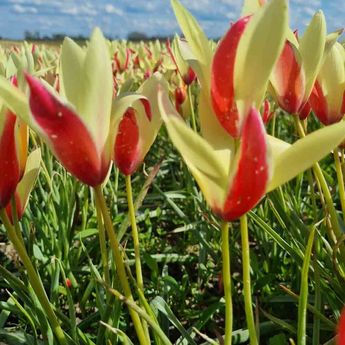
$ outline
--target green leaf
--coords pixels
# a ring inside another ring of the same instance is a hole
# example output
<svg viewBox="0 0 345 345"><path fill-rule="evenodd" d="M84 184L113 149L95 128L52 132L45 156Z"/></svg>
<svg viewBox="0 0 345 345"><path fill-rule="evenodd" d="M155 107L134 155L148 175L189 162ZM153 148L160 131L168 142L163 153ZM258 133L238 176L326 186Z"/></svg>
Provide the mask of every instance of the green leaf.
<svg viewBox="0 0 345 345"><path fill-rule="evenodd" d="M304 258L302 270L301 275L301 279L300 294L298 308L298 319L297 340L298 345L305 345L307 336L306 333L306 325L308 294L308 276L311 257L312 250L316 228L313 227L310 232Z"/></svg>

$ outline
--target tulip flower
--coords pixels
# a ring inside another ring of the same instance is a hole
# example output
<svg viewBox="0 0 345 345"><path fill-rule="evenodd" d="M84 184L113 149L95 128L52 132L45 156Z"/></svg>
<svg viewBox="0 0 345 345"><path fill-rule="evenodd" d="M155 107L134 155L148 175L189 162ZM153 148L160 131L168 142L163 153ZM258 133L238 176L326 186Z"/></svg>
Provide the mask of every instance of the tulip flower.
<svg viewBox="0 0 345 345"><path fill-rule="evenodd" d="M285 36L284 35L287 24L287 7L284 0L274 0L259 10L251 17L244 17L234 24L219 44L212 61L212 73L205 67L206 59L212 59L212 52L207 47L206 38L196 23L190 20L188 28L181 25L190 47L190 55L201 83L202 91L199 99L199 114L203 138L195 133L183 121L162 91L159 104L170 137L201 188L209 207L224 220L231 221L243 215L255 206L266 193L285 183L323 157L345 138L344 124L322 129L298 141L292 145L267 135L264 128L258 109L262 103L271 71L284 45ZM239 137L240 145L237 151L235 142L228 134ZM198 42L193 41L192 32L198 32ZM186 15L178 8L178 19ZM200 37L205 37L205 43L200 41ZM211 92L207 92L207 87L210 86ZM226 80L230 74L230 81ZM213 104L214 112L210 105Z"/></svg>
<svg viewBox="0 0 345 345"><path fill-rule="evenodd" d="M196 78L196 75L192 68L186 62L183 58L180 50L179 43L180 39L176 35L171 46L169 39L168 42L167 40L166 46L171 59L175 66L177 71L181 77L184 83L189 86Z"/></svg>
<svg viewBox="0 0 345 345"><path fill-rule="evenodd" d="M270 79L271 83L271 91L277 102L282 109L291 114L298 114L303 119L309 115L311 107L307 104L315 82L323 61L327 55L330 48L335 41L336 33L326 37L326 25L323 13L320 11L315 14L300 41L290 30L283 50L276 64Z"/></svg>
<svg viewBox="0 0 345 345"><path fill-rule="evenodd" d="M0 169L1 173L0 186L0 208L6 207L15 191L16 187L23 175L25 168L27 153L28 130L25 124L13 113L3 106L1 110L0 119ZM17 86L17 82L16 78L12 78L12 82L14 86Z"/></svg>
<svg viewBox="0 0 345 345"><path fill-rule="evenodd" d="M30 153L27 159L23 176L17 185L14 193L16 209L17 219L20 220L23 215L29 199L30 194L38 175L41 161L41 153L40 149L36 149L36 150ZM7 203L6 211L9 218L13 223L12 212L13 212L11 203Z"/></svg>
<svg viewBox="0 0 345 345"><path fill-rule="evenodd" d="M345 308L344 308L341 314L338 325L338 332L337 345L341 345L345 344Z"/></svg>
<svg viewBox="0 0 345 345"><path fill-rule="evenodd" d="M339 43L335 43L332 47L329 53L325 59L318 75L316 83L310 98L310 103L314 113L324 125L328 125L340 121L343 117L345 113L345 48Z"/></svg>
<svg viewBox="0 0 345 345"><path fill-rule="evenodd" d="M156 101L158 88L159 85L163 84L163 78L157 73L145 81L142 86L138 91L142 95L147 98L141 99L141 102L137 102L114 120L115 126L114 160L116 165L123 174L128 175L132 175L143 161L146 155L154 141L161 125L161 119ZM150 103L146 100L150 98Z"/></svg>
<svg viewBox="0 0 345 345"><path fill-rule="evenodd" d="M12 109L42 137L57 158L68 171L82 182L93 187L100 185L104 180L108 173L113 153L115 134L114 118L123 113L135 101L143 97L139 95L132 95L119 97L112 103L113 84L111 64L107 45L100 29L94 29L90 42L85 51L70 39L66 38L62 46L61 58L60 95L39 80L26 73L26 79L30 90L29 102L24 94L12 87L2 78L0 84L3 99L7 106Z"/></svg>

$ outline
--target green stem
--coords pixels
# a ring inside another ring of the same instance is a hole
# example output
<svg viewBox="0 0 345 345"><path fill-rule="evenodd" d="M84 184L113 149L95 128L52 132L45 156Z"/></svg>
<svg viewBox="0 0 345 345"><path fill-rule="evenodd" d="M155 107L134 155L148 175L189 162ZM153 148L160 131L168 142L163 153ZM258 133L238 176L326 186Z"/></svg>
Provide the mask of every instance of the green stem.
<svg viewBox="0 0 345 345"><path fill-rule="evenodd" d="M133 202L133 198L131 182L131 176L127 174L125 178L126 184L127 200L128 204L130 223L131 221L132 235L134 248L135 258L136 279L138 288L143 292L144 290L143 278L141 266L140 254L139 237L137 225L136 220L135 210Z"/></svg>
<svg viewBox="0 0 345 345"><path fill-rule="evenodd" d="M191 113L192 127L195 133L196 132L197 132L196 120L195 115L194 106L193 97L192 99L191 85L190 85L187 87L188 91L188 97L190 105Z"/></svg>
<svg viewBox="0 0 345 345"><path fill-rule="evenodd" d="M243 278L244 297L246 318L250 341L250 345L258 345L258 341L256 332L256 328L253 314L252 303L251 289L250 268L250 253L249 244L248 229L247 216L243 215L240 219L241 236L242 248L242 256Z"/></svg>
<svg viewBox="0 0 345 345"><path fill-rule="evenodd" d="M223 281L225 300L225 334L224 345L231 345L232 339L233 315L232 297L231 284L231 274L230 261L229 238L229 223L223 222L221 227L222 245L222 261Z"/></svg>
<svg viewBox="0 0 345 345"><path fill-rule="evenodd" d="M126 175L125 178L126 186L127 200L129 212L129 216L131 224L133 242L135 258L136 281L138 289L144 294L144 285L142 271L140 255L140 250L139 235L136 221L135 206L134 208L131 180L131 175ZM149 338L149 333L147 323L143 320L142 324L146 334L146 337Z"/></svg>
<svg viewBox="0 0 345 345"><path fill-rule="evenodd" d="M314 238L315 232L315 227L313 227L310 233L303 263L301 278L301 283L299 300L298 309L298 318L297 341L297 345L306 345L306 319L307 315L308 293L308 276L311 256Z"/></svg>
<svg viewBox="0 0 345 345"><path fill-rule="evenodd" d="M0 213L0 217L7 231L9 238L17 252L27 271L30 283L42 307L48 318L51 325L53 331L58 341L62 345L67 345L68 343L64 333L55 314L49 301L41 280L34 267L28 255L24 245L18 237L15 229L10 222L7 215L5 210L1 208Z"/></svg>
<svg viewBox="0 0 345 345"><path fill-rule="evenodd" d="M20 227L18 217L16 201L14 194L11 198L11 212L13 224L18 238L21 242L24 247L24 241Z"/></svg>
<svg viewBox="0 0 345 345"><path fill-rule="evenodd" d="M110 275L108 255L107 248L105 231L103 221L101 208L99 202L100 201L96 198L95 202L96 206L96 212L97 216L99 241L100 243L101 257L102 265L103 269L104 279L107 285L110 286ZM109 299L110 295L108 293L107 295L107 301L109 301Z"/></svg>
<svg viewBox="0 0 345 345"><path fill-rule="evenodd" d="M105 227L111 246L113 253L119 279L126 299L134 302L130 287L127 277L120 249L120 245L115 234L112 222L104 197L101 186L94 187L95 197L98 201L103 218ZM143 345L149 344L146 338L144 330L139 317L137 313L131 308L129 308L129 312L133 322L140 344Z"/></svg>
<svg viewBox="0 0 345 345"><path fill-rule="evenodd" d="M339 194L341 205L343 215L343 219L345 222L345 192L344 179L340 161L339 154L341 152L340 149L336 148L333 152L336 170L338 182L339 190Z"/></svg>

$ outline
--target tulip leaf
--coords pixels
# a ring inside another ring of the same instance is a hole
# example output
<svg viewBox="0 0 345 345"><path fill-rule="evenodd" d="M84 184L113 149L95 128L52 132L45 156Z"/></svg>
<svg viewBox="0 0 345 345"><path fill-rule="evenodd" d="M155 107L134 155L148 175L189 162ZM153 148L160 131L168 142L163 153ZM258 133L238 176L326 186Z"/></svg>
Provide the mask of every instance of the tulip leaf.
<svg viewBox="0 0 345 345"><path fill-rule="evenodd" d="M301 54L306 78L306 83L304 99L307 100L311 92L322 63L326 40L326 24L324 15L322 11L318 11L313 17L303 36L300 41L299 49Z"/></svg>
<svg viewBox="0 0 345 345"><path fill-rule="evenodd" d="M273 162L273 176L268 187L268 192L287 182L302 172L310 167L325 156L345 139L345 121L341 122L330 126L325 127L314 132L299 140L279 154ZM276 146L278 142L271 141L272 147Z"/></svg>
<svg viewBox="0 0 345 345"><path fill-rule="evenodd" d="M240 40L237 50L235 65L234 80L235 98L241 114L246 114L253 104L259 109L266 91L270 74L282 50L285 41L288 24L288 6L286 0L273 0L264 6L254 14L247 26Z"/></svg>

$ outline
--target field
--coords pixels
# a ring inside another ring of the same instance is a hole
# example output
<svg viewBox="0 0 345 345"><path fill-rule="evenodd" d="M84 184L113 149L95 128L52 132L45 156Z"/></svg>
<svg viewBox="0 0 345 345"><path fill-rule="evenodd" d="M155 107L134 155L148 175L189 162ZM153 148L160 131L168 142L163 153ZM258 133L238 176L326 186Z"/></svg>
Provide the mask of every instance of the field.
<svg viewBox="0 0 345 345"><path fill-rule="evenodd" d="M345 215L345 121L345 49L338 41L342 32L327 34L323 13L315 14L304 35L298 39L288 27L286 0L272 0L267 6L260 1L245 1L243 14L252 14L233 24L220 43L208 40L193 16L176 0L171 3L184 36L165 42L108 41L97 27L87 42L76 42L67 38L62 42L0 42L0 343L11 345L190 344L345 345Z"/></svg>

